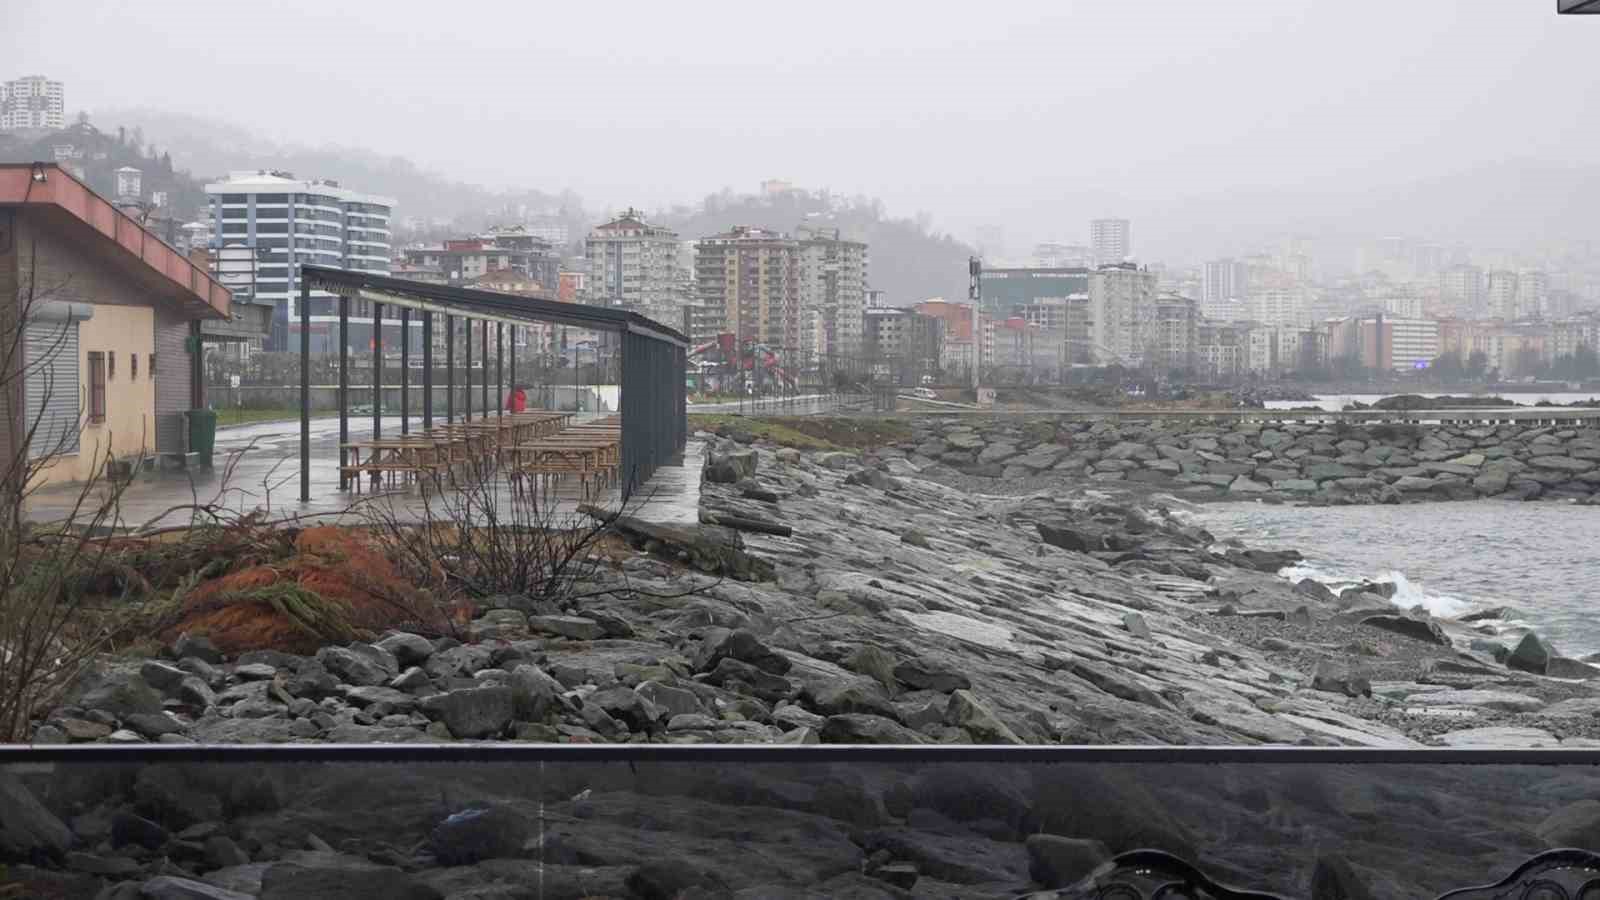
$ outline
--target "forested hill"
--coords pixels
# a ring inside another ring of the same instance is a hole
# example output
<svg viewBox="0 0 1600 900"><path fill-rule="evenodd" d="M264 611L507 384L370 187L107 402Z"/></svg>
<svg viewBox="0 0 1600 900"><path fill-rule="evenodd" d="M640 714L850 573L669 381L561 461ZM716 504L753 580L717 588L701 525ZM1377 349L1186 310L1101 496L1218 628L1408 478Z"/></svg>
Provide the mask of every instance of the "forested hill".
<svg viewBox="0 0 1600 900"><path fill-rule="evenodd" d="M737 195L727 191L707 197L698 207L680 206L655 214L656 221L676 230L687 241L726 231L734 225L755 226L792 233L801 225L839 229L841 237L868 243L870 258L869 281L871 288L883 291L883 301L888 305L905 306L937 295L954 300L966 296L968 257L974 252L971 247L932 230L925 216L919 220L888 217L880 201L863 197L843 198L824 191L811 192L794 190L774 194Z"/></svg>
<svg viewBox="0 0 1600 900"><path fill-rule="evenodd" d="M330 146L316 147L278 144L243 127L205 117L143 108L96 112L96 122L140 129L149 139L171 149L174 164L206 181L236 170L273 169L292 172L301 177L331 179L356 190L396 198L397 231L408 232L404 224L421 220L433 237L536 216L559 215L575 238L580 238L592 224L577 194L526 189L507 190L460 182L423 169L407 158L362 148Z"/></svg>
<svg viewBox="0 0 1600 900"><path fill-rule="evenodd" d="M144 171L144 193L168 191L174 217L186 221L202 214L204 184L233 170L278 169L309 178L332 178L354 189L397 198L395 229L397 241L430 239L543 216L559 217L573 239L566 252L582 254L582 238L607 216L604 210L585 209L581 197L570 191L494 188L459 182L422 169L407 158L356 148L279 145L245 128L207 117L141 108L97 111L91 121L62 131L0 136L0 161L51 160L55 145L69 143L89 151L82 161L92 188L108 196L115 192L114 169L130 164ZM893 218L876 199L795 190L742 196L725 189L693 206L685 205L654 213L652 218L690 241L746 224L791 233L803 225L838 229L843 237L869 244L869 283L889 305L908 305L937 295L952 299L965 296L968 246L932 229L929 217Z"/></svg>

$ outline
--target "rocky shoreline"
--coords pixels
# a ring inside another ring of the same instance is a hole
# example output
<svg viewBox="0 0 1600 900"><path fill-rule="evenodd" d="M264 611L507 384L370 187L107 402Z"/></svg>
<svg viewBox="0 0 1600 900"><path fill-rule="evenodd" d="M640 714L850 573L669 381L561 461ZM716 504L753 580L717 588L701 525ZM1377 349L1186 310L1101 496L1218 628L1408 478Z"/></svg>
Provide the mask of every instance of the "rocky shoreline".
<svg viewBox="0 0 1600 900"><path fill-rule="evenodd" d="M700 528L614 522L630 546L568 607L509 596L480 603L463 638L392 632L302 655L262 649L227 657L202 635L183 635L160 658L107 660L34 729L36 743L437 742L1290 745L1600 747L1600 669L1558 655L1536 637L1503 640L1494 610L1454 622L1395 607L1381 582L1341 592L1275 575L1299 556L1221 543L1171 513L1178 499L1111 497L1094 484L1018 497L961 491L927 477L914 447L806 453L731 430L710 440L701 507ZM1103 772L910 772L902 770L672 771L670 788L647 789L648 773L610 781L576 770L517 789L518 776L488 767L442 774L330 767L258 775L197 766L109 773L90 782L26 782L0 774L0 790L30 811L30 829L0 828L0 855L43 865L21 870L74 898L353 897L379 880L404 897L674 897L685 884L707 897L1004 897L1065 883L1120 849L1162 845L1264 887L1292 889L1317 877L1372 882L1385 897L1447 882L1425 868L1381 874L1358 864L1402 853L1443 861L1448 845L1420 823L1404 836L1328 837L1357 863L1299 860L1286 869L1272 840L1246 848L1237 832L1254 831L1260 803L1226 783L1197 784L1177 771L1126 780ZM1507 801L1512 782L1450 784L1477 797L1470 819L1519 830L1478 862L1497 876L1511 854L1570 836ZM1264 802L1364 804L1376 774L1348 784L1332 774L1316 796ZM1054 824L1041 817L1053 790L1105 815ZM349 805L382 796L381 815L350 822ZM752 840L791 848L765 862L747 860ZM1417 789L1427 773L1396 779L1390 796ZM561 823L535 846L531 821ZM641 821L665 824L639 844Z"/></svg>
<svg viewBox="0 0 1600 900"><path fill-rule="evenodd" d="M1083 421L1044 416L1022 419L993 417L929 418L914 421L914 438L895 446L925 476L984 491L981 479L993 480L1002 492L1070 489L1086 482L1122 489L1167 491L1189 501L1254 500L1316 504L1402 503L1486 498L1600 502L1600 429L1537 425L1428 425L1289 422L1220 424L1204 420Z"/></svg>
<svg viewBox="0 0 1600 900"><path fill-rule="evenodd" d="M516 595L486 599L457 637L393 632L303 655L262 648L226 657L203 635L184 634L160 659L109 658L34 729L34 742L415 742L461 740L712 742L1419 745L1514 740L1479 728L1539 728L1523 744L1586 741L1600 733L1587 709L1596 668L1546 652L1542 666L1511 667L1494 617L1454 623L1391 604L1392 584L1333 593L1312 582L1290 583L1274 574L1299 556L1225 545L1170 513L1181 501L1156 494L1112 497L1085 483L1069 491L1004 497L961 491L925 477L916 451L810 452L712 437L700 510L699 528L615 522L634 550L598 572L570 607ZM1370 689L1322 690L1336 668Z"/></svg>

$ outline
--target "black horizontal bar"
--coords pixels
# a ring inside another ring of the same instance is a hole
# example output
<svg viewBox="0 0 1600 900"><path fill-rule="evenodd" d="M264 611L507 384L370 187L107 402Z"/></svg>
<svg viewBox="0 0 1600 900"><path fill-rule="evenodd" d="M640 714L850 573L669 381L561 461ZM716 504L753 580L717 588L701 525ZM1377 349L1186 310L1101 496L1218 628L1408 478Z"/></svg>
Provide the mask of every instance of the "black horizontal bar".
<svg viewBox="0 0 1600 900"><path fill-rule="evenodd" d="M302 266L303 277L313 286L321 289L340 288L381 292L433 303L467 315L474 313L499 316L531 322L549 322L621 332L633 331L655 339L687 346L688 339L679 332L636 313L530 297L515 296L497 292L427 283L369 273L306 264Z"/></svg>
<svg viewBox="0 0 1600 900"><path fill-rule="evenodd" d="M747 745L543 744L483 742L438 744L44 745L0 745L0 766L48 763L96 764L273 763L491 763L552 762L573 764L615 762L818 764L1057 764L1350 765L1373 766L1410 765L1600 765L1600 749L1229 747L1106 746L1015 746Z"/></svg>

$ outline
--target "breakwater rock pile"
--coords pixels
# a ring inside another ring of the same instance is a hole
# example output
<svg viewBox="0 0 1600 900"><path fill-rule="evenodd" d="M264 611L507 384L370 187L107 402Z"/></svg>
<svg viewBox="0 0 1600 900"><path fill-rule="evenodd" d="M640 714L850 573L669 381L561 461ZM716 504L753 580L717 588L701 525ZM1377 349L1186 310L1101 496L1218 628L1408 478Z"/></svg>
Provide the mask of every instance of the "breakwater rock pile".
<svg viewBox="0 0 1600 900"><path fill-rule="evenodd" d="M1151 485L1190 499L1260 499L1317 503L1392 503L1483 498L1592 500L1600 490L1600 429L1552 426L1271 423L1245 422L1230 424L1170 419L1088 422L1050 418L967 417L918 420L914 439L895 446L930 476L952 473L1019 484L1023 490L1083 481Z"/></svg>

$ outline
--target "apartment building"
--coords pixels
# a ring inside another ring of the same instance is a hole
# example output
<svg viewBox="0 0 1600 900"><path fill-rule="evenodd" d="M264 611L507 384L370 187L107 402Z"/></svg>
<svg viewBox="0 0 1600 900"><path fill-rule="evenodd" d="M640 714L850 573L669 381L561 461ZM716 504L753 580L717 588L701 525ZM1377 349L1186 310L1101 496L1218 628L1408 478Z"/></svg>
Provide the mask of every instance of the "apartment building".
<svg viewBox="0 0 1600 900"><path fill-rule="evenodd" d="M1162 370L1173 369L1192 369L1196 363L1196 345L1198 317L1196 301L1175 293L1167 293L1159 296L1156 301L1155 334L1153 345L1153 356L1147 352L1146 365Z"/></svg>
<svg viewBox="0 0 1600 900"><path fill-rule="evenodd" d="M723 331L735 334L740 342L756 341L775 347L796 347L801 342L800 242L786 234L750 226L736 226L727 232L696 241L695 276L697 305L721 310Z"/></svg>
<svg viewBox="0 0 1600 900"><path fill-rule="evenodd" d="M910 308L886 307L870 307L863 312L864 355L871 372L876 378L885 378L902 385L916 385L923 375L934 374L942 365L943 321L935 317L923 315Z"/></svg>
<svg viewBox="0 0 1600 900"><path fill-rule="evenodd" d="M1114 218L1091 219L1090 226L1090 248L1095 266L1120 263L1126 260L1132 253L1130 223L1128 219Z"/></svg>
<svg viewBox="0 0 1600 900"><path fill-rule="evenodd" d="M863 348L863 314L867 307L869 255L867 244L841 239L839 229L801 228L799 232L799 279L801 308L814 317L814 339L821 353L849 357L860 356Z"/></svg>
<svg viewBox="0 0 1600 900"><path fill-rule="evenodd" d="M0 131L31 129L61 129L65 127L63 83L38 75L32 75L0 83Z"/></svg>
<svg viewBox="0 0 1600 900"><path fill-rule="evenodd" d="M681 308L686 301L677 274L680 243L678 234L670 229L649 223L640 211L630 208L615 219L594 227L585 241L585 253L589 266L588 292L591 303L634 310L672 328L681 323Z"/></svg>
<svg viewBox="0 0 1600 900"><path fill-rule="evenodd" d="M1486 306L1484 273L1481 268L1468 264L1458 264L1447 267L1439 273L1441 300L1459 314L1474 315L1482 313Z"/></svg>
<svg viewBox="0 0 1600 900"><path fill-rule="evenodd" d="M1310 323L1309 301L1305 289L1297 285L1269 287L1252 291L1247 303L1250 321L1276 328L1289 328L1304 327Z"/></svg>
<svg viewBox="0 0 1600 900"><path fill-rule="evenodd" d="M395 199L347 189L335 181L297 178L289 172L259 170L232 172L226 179L206 185L212 225L211 248L215 257L221 250L247 248L256 259L251 296L240 301L272 307L271 329L264 350L279 351L298 349L300 287L298 262L388 275L391 271L390 219ZM317 353L336 350L337 298L332 294L314 289L309 297L313 348ZM363 300L351 304L350 347L370 347L373 322L370 305Z"/></svg>
<svg viewBox="0 0 1600 900"><path fill-rule="evenodd" d="M1225 258L1206 262L1203 270L1201 302L1208 307L1242 300L1249 294L1249 268L1244 262L1230 258Z"/></svg>
<svg viewBox="0 0 1600 900"><path fill-rule="evenodd" d="M1202 319L1196 325L1195 366L1203 376L1215 379L1227 379L1235 377L1246 371L1248 361L1247 350L1247 337L1250 332L1249 326L1240 323L1211 321Z"/></svg>
<svg viewBox="0 0 1600 900"><path fill-rule="evenodd" d="M1505 270L1491 270L1487 275L1485 292L1488 317L1510 322L1522 318L1518 305L1518 278L1516 272Z"/></svg>
<svg viewBox="0 0 1600 900"><path fill-rule="evenodd" d="M1130 366L1141 366L1149 349L1157 346L1156 275L1129 262L1100 266L1088 279L1087 320L1083 326L1092 360L1102 365L1114 363Z"/></svg>

